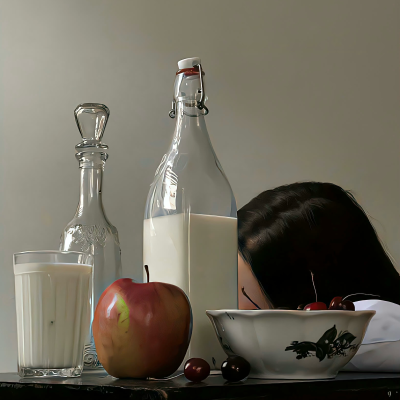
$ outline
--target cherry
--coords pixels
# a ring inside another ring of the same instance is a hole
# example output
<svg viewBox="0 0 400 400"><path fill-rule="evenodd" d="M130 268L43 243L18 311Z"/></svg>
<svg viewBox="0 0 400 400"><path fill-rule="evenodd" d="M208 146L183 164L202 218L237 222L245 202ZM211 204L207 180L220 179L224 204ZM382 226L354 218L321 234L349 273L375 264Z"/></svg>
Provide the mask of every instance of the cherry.
<svg viewBox="0 0 400 400"><path fill-rule="evenodd" d="M310 269L311 276L312 278L312 282L315 294L316 300L315 302L307 304L303 309L308 311L311 310L327 310L327 308L326 304L322 302L318 302L316 286L315 287L314 274Z"/></svg>
<svg viewBox="0 0 400 400"><path fill-rule="evenodd" d="M355 308L354 303L348 300L343 300L343 298L339 296L338 296L333 299L332 300L329 307L330 310L348 310L355 311Z"/></svg>
<svg viewBox="0 0 400 400"><path fill-rule="evenodd" d="M325 303L321 302L314 302L305 306L304 309L305 310L309 311L310 310L327 310L327 307Z"/></svg>
<svg viewBox="0 0 400 400"><path fill-rule="evenodd" d="M354 303L348 300L344 300L343 302L342 300L341 306L342 304L342 309L345 310L355 311L355 307Z"/></svg>
<svg viewBox="0 0 400 400"><path fill-rule="evenodd" d="M227 380L232 382L236 382L240 381L244 379L249 375L251 368L249 362L242 357L234 355L236 356L230 356L223 362L221 366L221 370L223 378Z"/></svg>
<svg viewBox="0 0 400 400"><path fill-rule="evenodd" d="M184 374L187 379L193 382L201 382L209 376L210 372L210 365L204 359L198 358L191 358L185 363L184 370Z"/></svg>
<svg viewBox="0 0 400 400"><path fill-rule="evenodd" d="M338 310L342 309L341 307L341 303L343 299L341 296L338 296L333 298L329 306L329 309L332 310Z"/></svg>

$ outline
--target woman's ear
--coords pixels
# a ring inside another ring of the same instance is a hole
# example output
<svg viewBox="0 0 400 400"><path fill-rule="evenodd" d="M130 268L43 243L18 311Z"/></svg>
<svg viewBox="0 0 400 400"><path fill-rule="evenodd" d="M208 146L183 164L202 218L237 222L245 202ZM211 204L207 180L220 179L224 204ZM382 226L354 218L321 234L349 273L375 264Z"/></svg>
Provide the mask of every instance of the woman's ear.
<svg viewBox="0 0 400 400"><path fill-rule="evenodd" d="M244 310L251 310L257 308L242 294L242 287L244 287L247 294L252 300L255 303L262 309L269 309L273 308L271 303L268 300L264 294L263 290L260 286L256 277L255 277L250 265L238 254L238 289L239 309Z"/></svg>

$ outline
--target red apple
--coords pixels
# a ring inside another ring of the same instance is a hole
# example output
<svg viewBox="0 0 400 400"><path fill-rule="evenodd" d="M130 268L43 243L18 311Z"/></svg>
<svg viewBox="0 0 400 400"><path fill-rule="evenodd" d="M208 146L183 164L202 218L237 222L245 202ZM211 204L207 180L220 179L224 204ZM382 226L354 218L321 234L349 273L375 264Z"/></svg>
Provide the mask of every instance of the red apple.
<svg viewBox="0 0 400 400"><path fill-rule="evenodd" d="M132 280L126 278L117 280L106 289L101 296L95 311L92 329L99 360L107 372L111 375L118 378L145 378L149 377L160 378L170 375L175 372L184 359L190 341L192 326L191 307L188 298L181 289L173 285L159 282L143 283L136 283Z"/></svg>

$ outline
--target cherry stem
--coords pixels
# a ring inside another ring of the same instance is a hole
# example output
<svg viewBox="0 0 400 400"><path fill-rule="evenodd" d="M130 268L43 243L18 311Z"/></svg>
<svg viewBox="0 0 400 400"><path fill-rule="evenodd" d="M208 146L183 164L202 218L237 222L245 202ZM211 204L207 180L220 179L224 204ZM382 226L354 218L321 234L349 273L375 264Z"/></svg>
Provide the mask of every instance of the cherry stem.
<svg viewBox="0 0 400 400"><path fill-rule="evenodd" d="M380 297L380 295L371 294L361 293L354 293L356 294L352 294L348 295L341 300L343 301L349 297L357 295L364 295L369 296Z"/></svg>
<svg viewBox="0 0 400 400"><path fill-rule="evenodd" d="M314 275L312 271L310 271L312 277L312 281L315 293L316 298L316 302L318 302L317 297L317 293L315 284L314 279Z"/></svg>
<svg viewBox="0 0 400 400"><path fill-rule="evenodd" d="M144 268L146 272L147 278L147 283L149 283L149 278L150 280L149 273L149 269L148 265L144 265Z"/></svg>
<svg viewBox="0 0 400 400"><path fill-rule="evenodd" d="M247 294L244 289L244 287L242 287L242 292L245 297L256 307L257 307L257 309L261 310L261 309Z"/></svg>

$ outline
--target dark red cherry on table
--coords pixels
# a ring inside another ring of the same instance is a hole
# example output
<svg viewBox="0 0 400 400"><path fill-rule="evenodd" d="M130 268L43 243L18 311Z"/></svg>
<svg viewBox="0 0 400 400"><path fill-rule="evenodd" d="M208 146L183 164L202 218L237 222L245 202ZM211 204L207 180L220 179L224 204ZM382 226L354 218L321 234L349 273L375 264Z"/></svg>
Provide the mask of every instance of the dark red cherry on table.
<svg viewBox="0 0 400 400"><path fill-rule="evenodd" d="M210 372L210 365L204 359L198 358L191 358L185 363L184 370L184 374L187 379L193 382L201 382L209 376Z"/></svg>
<svg viewBox="0 0 400 400"><path fill-rule="evenodd" d="M242 357L234 355L236 356L230 356L223 362L221 366L222 377L228 381L234 382L238 382L244 379L249 375L251 368L249 362Z"/></svg>
<svg viewBox="0 0 400 400"><path fill-rule="evenodd" d="M313 310L327 310L327 307L325 303L321 302L312 302L314 303L307 304L304 308L304 310L308 311Z"/></svg>

